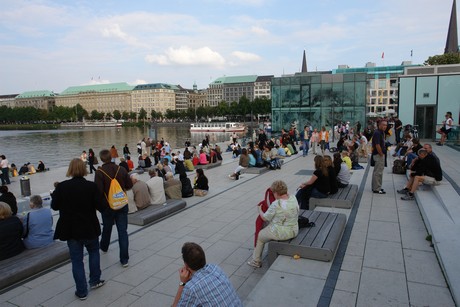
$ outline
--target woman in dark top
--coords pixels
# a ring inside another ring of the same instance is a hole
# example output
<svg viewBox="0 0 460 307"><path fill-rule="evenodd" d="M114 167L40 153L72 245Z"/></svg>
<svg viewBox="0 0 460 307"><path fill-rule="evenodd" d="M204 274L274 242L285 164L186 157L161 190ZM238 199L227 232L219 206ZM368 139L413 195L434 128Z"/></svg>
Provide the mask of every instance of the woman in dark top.
<svg viewBox="0 0 460 307"><path fill-rule="evenodd" d="M308 210L309 206L309 200L311 197L318 198L325 198L329 195L330 191L329 171L325 165L323 157L318 155L314 157L315 166L315 170L309 181L301 184L297 193L296 197L299 203L301 209L305 209Z"/></svg>
<svg viewBox="0 0 460 307"><path fill-rule="evenodd" d="M5 202L0 202L0 260L8 259L20 253L24 250L24 246L22 241L23 227L22 223L18 217L12 215L11 207Z"/></svg>
<svg viewBox="0 0 460 307"><path fill-rule="evenodd" d="M66 176L72 178L59 183L53 193L51 206L53 210L59 211L59 218L57 222L54 238L67 242L72 265L72 271L76 286L76 290L75 295L82 300L86 299L88 292L88 287L83 259L85 247L88 253L90 274L89 284L92 290L104 285L104 281L100 279L101 276L99 246L99 237L101 233L100 223L96 214L96 210L102 212L108 208L107 204L104 199L95 182L88 181L83 177L87 175L86 164L81 160L77 158L71 160Z"/></svg>
<svg viewBox="0 0 460 307"><path fill-rule="evenodd" d="M0 201L3 202L7 203L10 207L12 212L12 215L16 215L18 210L16 197L15 197L13 193L11 193L6 185L2 186L0 186L0 193L1 193L0 197Z"/></svg>
<svg viewBox="0 0 460 307"><path fill-rule="evenodd" d="M194 191L193 190L190 179L187 176L185 172L180 172L180 180L182 184L182 197L185 198L190 197L194 195Z"/></svg>
<svg viewBox="0 0 460 307"><path fill-rule="evenodd" d="M208 180L204 173L202 169L196 169L196 175L194 187L194 191L196 196L202 196L206 195L209 189L208 182Z"/></svg>
<svg viewBox="0 0 460 307"><path fill-rule="evenodd" d="M90 148L88 152L88 161L90 170L90 174L94 173L93 172L93 170L96 171L95 167L94 166L95 158L95 154L92 148Z"/></svg>
<svg viewBox="0 0 460 307"><path fill-rule="evenodd" d="M334 194L338 192L337 178L335 170L333 166L332 158L328 155L326 155L322 158L324 158L324 163L328 170L328 174L330 185L330 193L328 194Z"/></svg>

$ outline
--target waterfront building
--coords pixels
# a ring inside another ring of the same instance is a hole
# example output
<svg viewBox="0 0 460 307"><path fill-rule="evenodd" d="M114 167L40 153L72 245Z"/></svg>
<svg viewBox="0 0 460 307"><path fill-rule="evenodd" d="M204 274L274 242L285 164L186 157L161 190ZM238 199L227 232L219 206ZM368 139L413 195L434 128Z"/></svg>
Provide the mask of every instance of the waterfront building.
<svg viewBox="0 0 460 307"><path fill-rule="evenodd" d="M177 89L175 91L175 110L179 110L179 111L183 110L187 110L189 105L189 90L186 89L179 85L176 85Z"/></svg>
<svg viewBox="0 0 460 307"><path fill-rule="evenodd" d="M293 125L297 125L297 130L307 124L317 128L324 126L331 128L339 121L348 121L353 124L357 121L365 123L366 99L366 90L367 74L362 72L350 73L332 73L332 71L295 73L294 75L285 75L273 78L271 82L272 114L272 129L279 132L282 128L288 129Z"/></svg>
<svg viewBox="0 0 460 307"><path fill-rule="evenodd" d="M208 101L210 106L217 106L220 102L224 101L230 104L233 102L239 102L240 97L244 96L250 101L254 101L255 91L255 84L258 76L254 75L248 75L244 76L227 76L219 78L214 81L209 85L208 92Z"/></svg>
<svg viewBox="0 0 460 307"><path fill-rule="evenodd" d="M114 110L132 112L131 93L134 87L129 85L126 83L112 83L110 84L103 84L79 86L72 86L63 91L60 95L56 96L56 105L58 106L73 107L78 104L79 104L90 113L94 110L103 113L113 113Z"/></svg>
<svg viewBox="0 0 460 307"><path fill-rule="evenodd" d="M39 91L29 91L22 93L15 97L14 107L33 107L38 109L49 110L54 106L56 102L55 100L58 96L57 94L51 91L47 90L43 90Z"/></svg>
<svg viewBox="0 0 460 307"><path fill-rule="evenodd" d="M0 106L5 106L10 108L14 108L15 106L15 98L20 94L11 94L9 95L0 95Z"/></svg>
<svg viewBox="0 0 460 307"><path fill-rule="evenodd" d="M368 117L383 116L391 116L397 114L398 100L398 79L399 75L404 74L404 67L417 67L422 65L414 65L409 61L405 61L400 64L402 65L386 66L376 66L376 64L368 62L365 67L357 68L350 68L346 65L342 65L332 71L333 74L342 73L342 74L363 72L367 74L366 105L366 114Z"/></svg>
<svg viewBox="0 0 460 307"><path fill-rule="evenodd" d="M441 125L447 111L452 112L454 120L457 124L460 117L460 64L444 65L417 67L406 67L403 75L399 76L399 112L401 121L405 124L417 125L419 137L423 139L435 139L440 136L435 133L437 126Z"/></svg>
<svg viewBox="0 0 460 307"><path fill-rule="evenodd" d="M147 84L139 85L135 86L132 92L132 111L138 114L142 107L147 113L147 118L150 119L151 117L151 111L161 112L164 115L168 109L174 111L172 110L176 110L176 96L179 91L178 86L161 83L156 83L152 84Z"/></svg>
<svg viewBox="0 0 460 307"><path fill-rule="evenodd" d="M271 79L275 76L271 75L266 75L268 76L258 76L254 84L254 99L257 98L265 98L270 99L271 97Z"/></svg>
<svg viewBox="0 0 460 307"><path fill-rule="evenodd" d="M199 107L203 107L208 105L207 102L207 90L198 90L196 84L193 85L193 90L190 90L188 94L188 107L196 110Z"/></svg>

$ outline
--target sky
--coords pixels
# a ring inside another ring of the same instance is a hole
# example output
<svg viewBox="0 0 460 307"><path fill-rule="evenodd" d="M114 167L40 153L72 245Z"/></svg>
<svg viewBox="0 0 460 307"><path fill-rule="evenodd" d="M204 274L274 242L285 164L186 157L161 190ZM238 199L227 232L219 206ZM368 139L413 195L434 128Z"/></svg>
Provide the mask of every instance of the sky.
<svg viewBox="0 0 460 307"><path fill-rule="evenodd" d="M71 86L106 83L126 82L132 85L150 83L167 83L192 88L195 82L200 90L219 77L245 75L275 75L292 74L301 70L303 50L306 50L308 71L332 70L343 64L353 67L363 67L369 61L378 65L400 65L402 61L411 60L415 64L422 64L430 55L443 54L453 0L378 0L374 1L354 0L174 0L167 1L147 0L74 0L70 1L32 0L0 0L0 95L17 94L27 91L48 90L59 93Z"/></svg>

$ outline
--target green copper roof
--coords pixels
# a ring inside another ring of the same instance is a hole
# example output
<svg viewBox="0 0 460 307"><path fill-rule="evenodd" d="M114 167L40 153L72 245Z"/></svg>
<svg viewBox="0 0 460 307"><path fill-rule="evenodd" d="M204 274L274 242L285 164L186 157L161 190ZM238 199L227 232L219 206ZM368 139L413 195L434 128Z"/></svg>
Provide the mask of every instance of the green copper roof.
<svg viewBox="0 0 460 307"><path fill-rule="evenodd" d="M129 91L133 90L134 87L127 84L127 83L124 82L122 83L99 84L95 85L73 86L68 88L61 93L60 95L75 95L81 93L91 93L116 92Z"/></svg>
<svg viewBox="0 0 460 307"><path fill-rule="evenodd" d="M212 82L212 84L223 84L242 83L246 83L255 82L257 79L257 75L248 75L246 76L229 76L221 77Z"/></svg>
<svg viewBox="0 0 460 307"><path fill-rule="evenodd" d="M369 67L353 68L343 68L331 70L333 74L346 73L356 73L363 72L369 74L390 73L397 73L401 74L404 72L404 68L406 67L410 67L421 66L417 64L412 64L408 65L386 66Z"/></svg>
<svg viewBox="0 0 460 307"><path fill-rule="evenodd" d="M155 83L153 84L144 84L135 86L133 90L138 90L157 89L166 89L175 90L179 90L179 88L175 85L166 84L162 83Z"/></svg>
<svg viewBox="0 0 460 307"><path fill-rule="evenodd" d="M53 97L57 95L54 92L46 90L43 90L39 91L29 91L22 93L15 98L26 98L43 97Z"/></svg>

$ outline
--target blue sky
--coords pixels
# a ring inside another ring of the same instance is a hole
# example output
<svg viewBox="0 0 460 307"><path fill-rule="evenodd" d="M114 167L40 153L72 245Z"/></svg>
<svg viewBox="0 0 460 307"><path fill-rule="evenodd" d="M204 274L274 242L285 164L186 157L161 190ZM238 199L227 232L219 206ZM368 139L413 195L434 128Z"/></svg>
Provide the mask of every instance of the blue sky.
<svg viewBox="0 0 460 307"><path fill-rule="evenodd" d="M149 1L145 0L127 1L82 0L66 1L32 0L0 0L0 95L18 93L31 90L51 90L58 93L70 86L100 83L126 82L130 84L159 83L179 84L190 89L195 81L200 89L219 77L237 75L279 75L300 72L303 49L307 51L308 70L332 70L342 63L354 67L363 67L366 62L374 62L378 65L398 65L405 60L411 60L410 54L413 49L413 63L423 63L429 56L443 53L451 10L452 0L384 0L372 1L350 0L295 1L285 0L213 0Z"/></svg>

